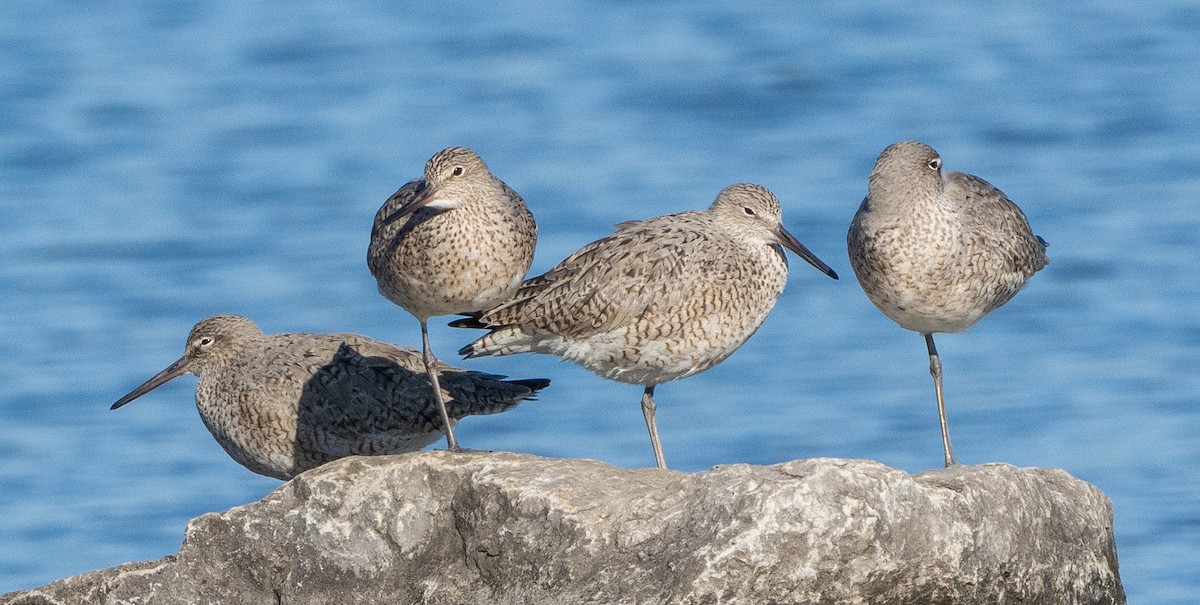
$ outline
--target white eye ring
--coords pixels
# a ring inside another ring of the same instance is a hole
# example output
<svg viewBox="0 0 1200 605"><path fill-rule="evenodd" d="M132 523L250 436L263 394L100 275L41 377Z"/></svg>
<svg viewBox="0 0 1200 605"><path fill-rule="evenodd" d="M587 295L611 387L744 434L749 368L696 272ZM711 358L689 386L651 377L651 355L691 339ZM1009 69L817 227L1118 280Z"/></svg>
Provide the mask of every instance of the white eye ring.
<svg viewBox="0 0 1200 605"><path fill-rule="evenodd" d="M453 168L452 173L453 176L460 176L464 173L464 169L463 166L459 165Z"/></svg>
<svg viewBox="0 0 1200 605"><path fill-rule="evenodd" d="M215 340L211 337L206 336L199 339L197 343L199 347L206 347L211 345Z"/></svg>
<svg viewBox="0 0 1200 605"><path fill-rule="evenodd" d="M941 161L940 157L935 157L929 161L928 165L930 169L935 171L940 169L941 165Z"/></svg>
<svg viewBox="0 0 1200 605"><path fill-rule="evenodd" d="M752 208L748 207L743 207L743 210L747 215L752 216L756 216L756 213Z"/></svg>

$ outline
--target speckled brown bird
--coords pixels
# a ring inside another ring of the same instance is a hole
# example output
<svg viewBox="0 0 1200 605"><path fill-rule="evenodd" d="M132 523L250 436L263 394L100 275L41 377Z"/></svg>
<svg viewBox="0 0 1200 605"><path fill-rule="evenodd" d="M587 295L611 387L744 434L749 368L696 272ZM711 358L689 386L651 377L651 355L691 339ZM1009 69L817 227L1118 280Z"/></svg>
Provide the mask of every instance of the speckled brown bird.
<svg viewBox="0 0 1200 605"><path fill-rule="evenodd" d="M174 378L189 372L199 377L195 400L204 424L229 455L253 472L285 480L302 472L343 456L389 454L415 451L439 439L446 428L430 389L421 355L413 349L391 345L355 334L285 333L266 336L251 320L234 314L208 317L194 326L187 339L184 356L113 404L114 410ZM533 396L550 381L538 379L505 381L503 377L462 370L438 362L437 367L452 423L466 416L502 412Z"/></svg>
<svg viewBox="0 0 1200 605"><path fill-rule="evenodd" d="M556 355L579 364L605 378L644 386L642 407L658 468L666 468L655 420L654 387L659 384L693 375L717 365L741 346L763 322L785 287L788 267L782 248L786 247L835 280L837 275L783 228L779 200L763 186L739 183L725 188L707 210L680 213L619 224L616 232L581 249L547 272L524 283L511 300L451 326L486 328L491 331L459 351L468 357L532 352Z"/></svg>
<svg viewBox="0 0 1200 605"><path fill-rule="evenodd" d="M904 141L889 146L880 154L870 175L868 193L851 223L847 239L850 260L859 282L871 301L887 316L902 327L924 335L934 381L946 466L957 464L952 452L943 393L941 363L934 344L934 332L961 332L1012 298L1033 275L1048 264L1045 241L1034 235L1024 214L1005 194L977 176L942 170L942 159L934 149L920 142Z"/></svg>
<svg viewBox="0 0 1200 605"><path fill-rule="evenodd" d="M477 153L464 147L451 147L438 152L427 163L424 177L407 183L386 201L376 213L366 260L382 294L412 314L420 322L423 355L440 410L446 415L445 403L441 400L436 373L431 369L437 360L430 349L427 322L430 317L474 312L489 308L508 298L518 287L532 263L537 236L536 222L520 196L492 174ZM446 434L449 450L457 450L459 446L451 428Z"/></svg>

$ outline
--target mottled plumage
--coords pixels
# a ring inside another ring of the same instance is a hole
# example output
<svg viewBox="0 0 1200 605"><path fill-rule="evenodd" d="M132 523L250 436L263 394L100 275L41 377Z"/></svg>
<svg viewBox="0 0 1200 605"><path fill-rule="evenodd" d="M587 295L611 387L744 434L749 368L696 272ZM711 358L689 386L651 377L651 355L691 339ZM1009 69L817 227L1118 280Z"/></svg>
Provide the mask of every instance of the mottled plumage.
<svg viewBox="0 0 1200 605"><path fill-rule="evenodd" d="M405 184L381 206L374 220L367 260L381 293L416 317L421 324L423 352L430 364L436 361L428 344L427 320L434 316L482 311L507 299L522 281L532 261L538 232L534 219L519 195L491 173L480 157L470 149L452 146L437 153L427 163L424 177ZM450 450L459 448L452 430L446 432ZM436 386L436 374L429 370L430 381Z"/></svg>
<svg viewBox="0 0 1200 605"><path fill-rule="evenodd" d="M659 468L665 466L654 420L653 390L656 385L696 374L715 366L739 348L760 326L784 289L788 268L782 247L787 247L835 280L836 274L804 247L783 227L779 202L771 192L759 185L737 184L722 190L709 209L622 223L616 232L581 249L547 272L523 283L511 300L451 326L488 328L490 332L459 351L468 357L532 352L556 355L579 364L606 378L644 386L643 408Z"/></svg>
<svg viewBox="0 0 1200 605"><path fill-rule="evenodd" d="M355 334L286 333L267 336L247 317L220 315L203 319L190 332L183 357L112 405L114 410L185 372L199 376L195 401L205 425L220 444L236 461L257 473L286 480L299 473L343 456L402 453L417 450L441 438L444 426L419 353L411 348L395 346ZM504 381L503 377L462 370L438 363L438 368L451 422L466 416L502 412L530 398L550 382L541 379Z"/></svg>
<svg viewBox="0 0 1200 605"><path fill-rule="evenodd" d="M860 284L870 299L883 313L904 328L924 335L934 377L947 466L954 464L945 414L940 363L933 340L933 332L962 332L988 313L1010 300L1035 272L1048 265L1045 242L1033 234L1024 214L1006 195L979 177L941 169L941 159L935 150L919 142L906 141L893 144L881 153L871 174L868 193L852 221L847 238L850 260Z"/></svg>

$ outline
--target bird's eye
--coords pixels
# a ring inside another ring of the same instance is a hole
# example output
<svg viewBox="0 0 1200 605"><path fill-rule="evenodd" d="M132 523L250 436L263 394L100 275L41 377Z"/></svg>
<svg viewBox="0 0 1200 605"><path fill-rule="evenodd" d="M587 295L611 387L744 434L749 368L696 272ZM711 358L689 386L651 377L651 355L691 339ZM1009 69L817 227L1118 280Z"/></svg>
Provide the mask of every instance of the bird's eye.
<svg viewBox="0 0 1200 605"><path fill-rule="evenodd" d="M930 169L935 171L940 169L941 165L941 160L938 156L929 161L928 165Z"/></svg>
<svg viewBox="0 0 1200 605"><path fill-rule="evenodd" d="M743 210L747 216L756 216L756 213L752 208L748 207L743 207Z"/></svg>
<svg viewBox="0 0 1200 605"><path fill-rule="evenodd" d="M206 337L208 336L200 338L197 342L198 346L203 347L211 346L214 341L213 337Z"/></svg>
<svg viewBox="0 0 1200 605"><path fill-rule="evenodd" d="M452 172L453 176L460 176L463 174L464 170L463 166L459 165L461 166L456 166L454 167Z"/></svg>

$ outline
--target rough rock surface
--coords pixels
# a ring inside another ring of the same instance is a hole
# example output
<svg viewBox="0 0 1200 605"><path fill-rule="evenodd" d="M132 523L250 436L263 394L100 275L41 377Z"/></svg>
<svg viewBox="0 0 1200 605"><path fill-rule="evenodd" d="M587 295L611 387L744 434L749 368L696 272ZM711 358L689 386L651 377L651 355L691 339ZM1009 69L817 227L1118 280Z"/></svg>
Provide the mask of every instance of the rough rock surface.
<svg viewBox="0 0 1200 605"><path fill-rule="evenodd" d="M0 596L0 604L101 603L407 603L440 604L491 603L872 603L1125 603L1115 552L1110 501L1096 488L1061 471L993 464L909 474L870 461L831 459L800 460L772 466L731 465L693 474L653 470L624 470L593 461L548 459L519 454L433 451L371 458L345 458L298 476L259 502L192 520L178 555L70 577L33 590Z"/></svg>

